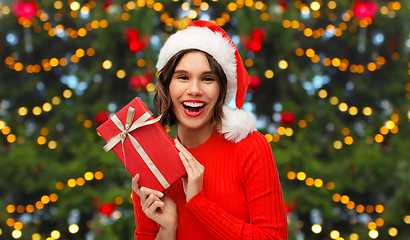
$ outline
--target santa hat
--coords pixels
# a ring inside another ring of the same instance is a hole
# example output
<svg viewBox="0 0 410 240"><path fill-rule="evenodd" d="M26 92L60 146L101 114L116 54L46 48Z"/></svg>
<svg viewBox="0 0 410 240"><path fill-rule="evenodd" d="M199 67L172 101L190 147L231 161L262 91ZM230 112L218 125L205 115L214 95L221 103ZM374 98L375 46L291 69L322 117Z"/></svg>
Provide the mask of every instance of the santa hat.
<svg viewBox="0 0 410 240"><path fill-rule="evenodd" d="M240 109L243 105L249 82L249 77L237 48L229 36L223 29L209 21L198 20L200 21L194 21L187 25L185 29L181 30L170 36L160 51L156 68L160 71L169 60L173 56L181 50L190 49L197 49L205 52L211 55L222 67L227 78L227 88L226 101L223 110L225 116L222 120L222 124L219 128L220 133L227 139L231 141L238 142L244 138L250 133L256 130L256 122L250 113ZM226 104L230 102L235 96L236 109L229 108Z"/></svg>

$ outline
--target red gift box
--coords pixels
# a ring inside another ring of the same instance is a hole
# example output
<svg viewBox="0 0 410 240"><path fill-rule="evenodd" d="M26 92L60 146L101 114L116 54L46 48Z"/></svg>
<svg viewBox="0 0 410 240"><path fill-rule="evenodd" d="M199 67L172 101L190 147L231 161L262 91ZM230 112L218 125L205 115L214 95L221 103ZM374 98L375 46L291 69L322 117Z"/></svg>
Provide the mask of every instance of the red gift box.
<svg viewBox="0 0 410 240"><path fill-rule="evenodd" d="M128 104L112 117L97 128L97 130L107 143L104 147L105 152L112 149L132 176L134 176L138 173L140 175L139 186L143 186L157 190L162 191L187 174L180 159L179 154L172 140L158 121L159 118L155 119L140 98L137 97Z"/></svg>

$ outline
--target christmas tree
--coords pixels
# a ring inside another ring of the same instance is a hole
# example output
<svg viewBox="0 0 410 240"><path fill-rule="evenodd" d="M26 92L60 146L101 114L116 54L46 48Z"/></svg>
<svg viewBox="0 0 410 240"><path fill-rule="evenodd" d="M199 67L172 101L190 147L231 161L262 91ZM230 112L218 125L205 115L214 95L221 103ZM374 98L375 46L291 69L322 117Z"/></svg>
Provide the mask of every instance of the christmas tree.
<svg viewBox="0 0 410 240"><path fill-rule="evenodd" d="M9 0L0 2L0 58L2 62L0 74L0 142L1 146L0 177L0 239L133 239L134 221L131 193L131 176L112 151L107 153L101 149L105 142L96 132L96 128L135 97L140 97L154 114L153 99L155 92L155 65L159 50L169 35L184 27L192 20L210 20L224 28L238 47L251 78L244 108L255 116L259 131L263 133L271 144L281 179L289 220L289 239L410 239L410 125L410 76L409 1L343 1L339 0L285 1L222 0L164 1L145 0L131 1L108 0L100 1ZM175 136L175 128L167 129L171 137Z"/></svg>

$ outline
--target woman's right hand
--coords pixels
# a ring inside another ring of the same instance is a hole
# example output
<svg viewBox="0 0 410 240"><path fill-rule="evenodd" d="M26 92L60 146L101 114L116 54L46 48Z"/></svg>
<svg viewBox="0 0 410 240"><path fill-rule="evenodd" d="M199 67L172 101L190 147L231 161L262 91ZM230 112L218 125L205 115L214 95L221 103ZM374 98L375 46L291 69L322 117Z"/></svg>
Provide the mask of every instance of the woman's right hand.
<svg viewBox="0 0 410 240"><path fill-rule="evenodd" d="M175 202L167 195L163 193L156 190L151 189L144 187L139 188L138 182L140 177L137 173L132 180L132 188L135 193L140 197L142 209L146 216L158 223L163 229L171 232L175 230L177 226L178 220L177 207Z"/></svg>

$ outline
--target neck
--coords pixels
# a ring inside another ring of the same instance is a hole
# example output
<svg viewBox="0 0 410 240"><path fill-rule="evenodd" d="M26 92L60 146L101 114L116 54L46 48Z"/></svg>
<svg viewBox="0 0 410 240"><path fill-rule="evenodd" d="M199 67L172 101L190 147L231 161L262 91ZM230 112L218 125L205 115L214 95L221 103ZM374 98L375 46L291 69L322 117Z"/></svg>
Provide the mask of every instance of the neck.
<svg viewBox="0 0 410 240"><path fill-rule="evenodd" d="M178 137L181 143L187 148L193 148L198 146L206 142L215 130L215 127L211 127L213 126L209 124L198 129L191 129L185 128L182 124L178 124Z"/></svg>

